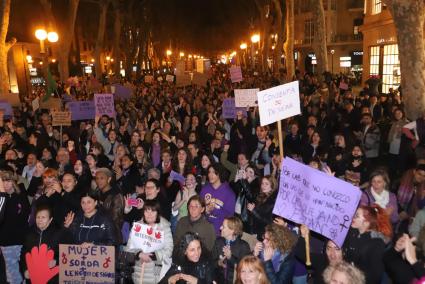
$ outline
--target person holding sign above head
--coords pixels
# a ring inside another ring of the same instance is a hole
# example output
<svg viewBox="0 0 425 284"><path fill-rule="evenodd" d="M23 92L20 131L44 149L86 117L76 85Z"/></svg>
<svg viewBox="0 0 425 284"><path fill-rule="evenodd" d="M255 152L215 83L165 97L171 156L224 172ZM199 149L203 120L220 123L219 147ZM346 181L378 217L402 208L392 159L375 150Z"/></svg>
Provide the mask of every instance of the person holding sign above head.
<svg viewBox="0 0 425 284"><path fill-rule="evenodd" d="M81 196L81 204L82 212L76 213L70 212L66 217L63 226L69 230L73 238L73 242L76 244L80 244L87 247L91 244L98 245L116 245L117 243L115 229L111 218L105 213L97 208L99 199L99 194L95 191L90 191Z"/></svg>
<svg viewBox="0 0 425 284"><path fill-rule="evenodd" d="M213 265L208 251L204 249L203 244L197 234L188 231L181 239L173 254L173 263L166 274L159 283L162 284L181 284L185 283L192 284L213 284Z"/></svg>
<svg viewBox="0 0 425 284"><path fill-rule="evenodd" d="M295 257L293 253L293 248L296 242L296 236L286 227L274 223L266 226L263 241L256 244L253 253L263 261L268 279L270 280L271 284L290 284L292 281L295 265Z"/></svg>
<svg viewBox="0 0 425 284"><path fill-rule="evenodd" d="M159 202L152 200L145 200L142 213L142 220L134 223L125 250L131 252L136 252L136 261L132 278L135 283L154 284L158 282L166 272L171 264L171 257L173 249L173 241L170 224L166 219L161 216L160 211L160 206Z"/></svg>
<svg viewBox="0 0 425 284"><path fill-rule="evenodd" d="M389 217L385 211L378 205L373 205L371 206L360 206L357 210L353 219L351 227L348 233L343 246L345 260L355 265L364 272L367 284L381 283L384 270L383 257L386 243L392 238L392 229Z"/></svg>
<svg viewBox="0 0 425 284"><path fill-rule="evenodd" d="M325 253L310 253L311 266L314 271L313 276L313 284L324 284L325 282L323 275L324 270L328 267L331 267L336 265L343 261L343 253L342 249L335 244L332 240L328 240L325 249ZM301 225L300 228L301 236L298 241L294 249L295 256L300 260L305 263L306 261L306 240L309 236L310 232L309 228L305 225Z"/></svg>

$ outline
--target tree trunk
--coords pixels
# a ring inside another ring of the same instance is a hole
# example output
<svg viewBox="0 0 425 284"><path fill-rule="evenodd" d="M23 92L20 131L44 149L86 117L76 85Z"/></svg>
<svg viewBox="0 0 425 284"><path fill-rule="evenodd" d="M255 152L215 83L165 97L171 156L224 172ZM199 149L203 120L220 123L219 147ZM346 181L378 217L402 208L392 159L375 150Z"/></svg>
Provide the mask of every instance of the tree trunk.
<svg viewBox="0 0 425 284"><path fill-rule="evenodd" d="M120 48L121 36L121 13L119 5L119 1L115 1L114 4L114 13L115 17L114 22L114 43L113 50L114 66L114 70L115 76L119 77L120 71L121 52Z"/></svg>
<svg viewBox="0 0 425 284"><path fill-rule="evenodd" d="M314 48L317 61L317 73L320 79L324 72L328 70L327 49L326 34L326 30L325 15L322 0L313 0L312 2L313 18L315 19L314 32Z"/></svg>
<svg viewBox="0 0 425 284"><path fill-rule="evenodd" d="M9 85L8 62L8 52L12 46L16 43L16 39L12 38L9 42L6 42L6 38L8 30L10 13L10 6L11 0L1 0L1 5L0 9L1 14L0 41L0 94L5 94L9 93Z"/></svg>
<svg viewBox="0 0 425 284"><path fill-rule="evenodd" d="M58 66L59 71L60 75L60 79L63 83L69 76L69 54L74 34L75 22L79 4L79 0L68 0L67 16L59 21L55 19L50 0L40 0L40 4L41 3L46 16L50 23L51 27L57 31L59 35L59 40L57 44ZM59 27L58 22L65 23Z"/></svg>
<svg viewBox="0 0 425 284"><path fill-rule="evenodd" d="M276 31L278 36L276 44L274 51L274 72L277 73L282 66L282 62L283 38L283 34L282 17L283 19L282 6L279 0L273 0L274 5L275 7L277 19L276 17Z"/></svg>
<svg viewBox="0 0 425 284"><path fill-rule="evenodd" d="M414 0L410 1L396 0L387 0L383 2L386 3L392 15L396 27L400 65L402 93L405 104L406 115L413 120L421 116L425 113L425 67L424 38L423 29L425 18L425 4L423 0Z"/></svg>
<svg viewBox="0 0 425 284"><path fill-rule="evenodd" d="M103 67L103 59L102 61L101 55L104 45L104 37L106 25L106 19L108 7L109 2L105 1L106 2L102 1L100 3L99 1L100 9L98 31L95 49L95 67L96 77L99 81L100 80L102 79Z"/></svg>
<svg viewBox="0 0 425 284"><path fill-rule="evenodd" d="M285 53L286 57L286 65L287 77L288 81L291 81L295 74L294 51L294 0L286 0L286 40L284 46Z"/></svg>

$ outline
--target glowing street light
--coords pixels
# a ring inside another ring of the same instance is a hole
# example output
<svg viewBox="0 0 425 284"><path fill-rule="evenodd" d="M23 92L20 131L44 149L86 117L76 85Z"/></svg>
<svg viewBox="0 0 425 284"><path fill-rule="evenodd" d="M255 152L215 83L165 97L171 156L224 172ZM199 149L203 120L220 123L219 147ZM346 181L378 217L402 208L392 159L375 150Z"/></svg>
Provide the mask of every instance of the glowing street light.
<svg viewBox="0 0 425 284"><path fill-rule="evenodd" d="M45 53L45 49L44 42L46 39L50 42L54 43L58 41L59 37L57 33L53 31L47 33L46 30L42 29L37 29L35 32L35 36L40 42L40 53L44 54Z"/></svg>
<svg viewBox="0 0 425 284"><path fill-rule="evenodd" d="M170 50L166 50L166 55L168 56L172 55L172 51Z"/></svg>
<svg viewBox="0 0 425 284"><path fill-rule="evenodd" d="M42 41L46 39L47 37L47 32L45 30L41 29L37 29L35 32L35 36L38 40Z"/></svg>
<svg viewBox="0 0 425 284"><path fill-rule="evenodd" d="M180 54L180 57L184 57L185 56L184 52L180 52L179 56Z"/></svg>
<svg viewBox="0 0 425 284"><path fill-rule="evenodd" d="M33 62L32 57L31 55L27 55L26 58L26 59L28 63L32 63Z"/></svg>
<svg viewBox="0 0 425 284"><path fill-rule="evenodd" d="M57 33L55 32L49 32L47 35L47 37L48 41L53 43L57 42L59 38Z"/></svg>
<svg viewBox="0 0 425 284"><path fill-rule="evenodd" d="M241 49L243 50L247 48L247 44L245 43L241 43L240 48Z"/></svg>
<svg viewBox="0 0 425 284"><path fill-rule="evenodd" d="M256 43L260 41L260 35L258 34L254 34L253 36L252 34L251 41L252 43Z"/></svg>

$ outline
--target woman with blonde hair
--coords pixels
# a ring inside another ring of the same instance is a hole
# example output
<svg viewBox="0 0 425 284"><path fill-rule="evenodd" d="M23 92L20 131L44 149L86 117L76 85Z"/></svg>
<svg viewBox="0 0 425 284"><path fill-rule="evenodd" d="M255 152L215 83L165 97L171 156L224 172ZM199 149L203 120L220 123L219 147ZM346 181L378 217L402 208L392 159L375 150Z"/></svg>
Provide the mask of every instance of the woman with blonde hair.
<svg viewBox="0 0 425 284"><path fill-rule="evenodd" d="M326 284L365 284L365 278L364 273L353 265L346 262L342 262L334 266L329 266L324 272L324 279Z"/></svg>
<svg viewBox="0 0 425 284"><path fill-rule="evenodd" d="M241 259L238 265L237 270L237 275L236 284L268 284L270 283L265 272L263 265L260 259L252 255L248 255Z"/></svg>

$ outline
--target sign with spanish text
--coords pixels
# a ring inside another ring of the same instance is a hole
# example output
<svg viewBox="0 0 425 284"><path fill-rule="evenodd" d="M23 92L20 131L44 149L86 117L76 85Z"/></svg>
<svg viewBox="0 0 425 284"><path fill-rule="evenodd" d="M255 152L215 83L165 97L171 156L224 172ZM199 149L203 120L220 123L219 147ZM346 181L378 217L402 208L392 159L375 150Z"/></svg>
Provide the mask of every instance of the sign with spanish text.
<svg viewBox="0 0 425 284"><path fill-rule="evenodd" d="M258 87L257 89L236 89L234 90L236 107L254 107L258 105L257 98L257 94L259 91Z"/></svg>
<svg viewBox="0 0 425 284"><path fill-rule="evenodd" d="M80 284L93 283L115 284L115 248L112 246L99 246L91 245L87 247L83 247L79 245L69 245L59 244L59 283L76 283Z"/></svg>
<svg viewBox="0 0 425 284"><path fill-rule="evenodd" d="M113 94L95 94L94 98L95 110L95 115L98 116L106 115L110 117L115 117L114 101Z"/></svg>
<svg viewBox="0 0 425 284"><path fill-rule="evenodd" d="M293 81L293 82L282 85L264 90L257 93L259 110L260 120L261 127L289 117L297 115L301 113L300 105L299 90L299 85L298 81Z"/></svg>
<svg viewBox="0 0 425 284"><path fill-rule="evenodd" d="M138 251L142 250L145 253L151 253L163 248L165 244L164 232L162 230L158 230L156 227L152 227L146 224L138 222L134 222L133 226L131 230L127 245L127 249L130 251Z"/></svg>
<svg viewBox="0 0 425 284"><path fill-rule="evenodd" d="M71 120L75 121L76 120L87 120L94 119L95 117L95 106L93 101L73 101L75 102L70 102L66 104L67 108L71 113Z"/></svg>
<svg viewBox="0 0 425 284"><path fill-rule="evenodd" d="M144 79L144 82L148 84L152 84L154 81L154 77L151 75L146 75Z"/></svg>
<svg viewBox="0 0 425 284"><path fill-rule="evenodd" d="M232 83L235 83L243 81L243 78L241 68L240 66L233 66L231 67L230 68L230 75Z"/></svg>
<svg viewBox="0 0 425 284"><path fill-rule="evenodd" d="M337 245L341 247L345 239L361 197L362 192L356 187L351 184L289 158L285 158L282 164L280 179L279 190L274 208L273 213L296 223L308 226L310 230L314 231L334 241Z"/></svg>
<svg viewBox="0 0 425 284"><path fill-rule="evenodd" d="M51 113L52 117L52 126L71 126L71 112L67 111L54 111Z"/></svg>
<svg viewBox="0 0 425 284"><path fill-rule="evenodd" d="M111 86L111 88L114 87L114 91L113 91L115 99L128 100L131 98L133 92L132 89L129 88L125 86L119 84L115 84Z"/></svg>
<svg viewBox="0 0 425 284"><path fill-rule="evenodd" d="M172 83L174 82L174 75L172 75L168 74L167 76L166 74L166 81Z"/></svg>
<svg viewBox="0 0 425 284"><path fill-rule="evenodd" d="M40 103L39 98L37 98L33 100L31 104L32 104L32 108L34 112L35 111L39 109L40 107Z"/></svg>

